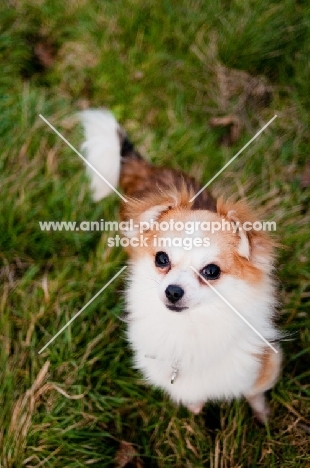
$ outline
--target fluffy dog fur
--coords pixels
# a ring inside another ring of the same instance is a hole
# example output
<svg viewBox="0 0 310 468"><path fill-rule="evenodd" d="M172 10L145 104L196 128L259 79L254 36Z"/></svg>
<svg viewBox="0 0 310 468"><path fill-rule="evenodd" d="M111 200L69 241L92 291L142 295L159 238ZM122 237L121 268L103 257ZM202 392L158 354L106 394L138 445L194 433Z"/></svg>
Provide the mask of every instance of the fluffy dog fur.
<svg viewBox="0 0 310 468"><path fill-rule="evenodd" d="M154 239L180 237L205 238L206 233L197 228L192 234L170 230L166 231L148 230L142 234L149 241L147 246L128 247L130 266L126 296L128 316L128 339L134 351L136 367L141 371L148 382L163 389L177 403L181 403L195 413L199 413L206 401L246 397L260 421L265 421L268 413L264 392L274 385L279 375L281 354L277 344L280 335L273 323L276 300L275 287L273 277L273 243L266 233L259 231L226 230L208 234L210 247L195 247L189 250L178 247L157 248L154 244ZM121 216L123 220L133 219L135 224L145 220L168 221L226 221L235 226L237 222L256 221L256 216L244 202L233 203L216 200L205 190L193 202L189 201L200 188L195 180L177 171L161 167L154 167L139 155L111 113L105 111L89 110L80 114L87 138L84 147L88 161L113 185L119 184L128 200L121 208ZM255 329L278 349L278 354L269 348L249 327L197 274L192 267L200 273L205 265L216 264L220 269L220 276L210 282L217 290ZM90 169L91 184L95 201L109 194L110 188ZM185 293L176 303L171 303L167 295L167 287L174 284ZM168 264L160 267L154 263L157 251L163 251ZM129 237L134 233L126 232Z"/></svg>

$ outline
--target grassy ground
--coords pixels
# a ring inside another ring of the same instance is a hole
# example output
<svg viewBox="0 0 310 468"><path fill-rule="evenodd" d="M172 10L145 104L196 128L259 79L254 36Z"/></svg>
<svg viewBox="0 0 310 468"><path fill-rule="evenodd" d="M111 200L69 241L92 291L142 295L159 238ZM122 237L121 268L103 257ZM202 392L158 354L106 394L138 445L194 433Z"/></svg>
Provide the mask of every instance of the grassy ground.
<svg viewBox="0 0 310 468"><path fill-rule="evenodd" d="M310 6L307 1L169 0L76 1L14 0L0 4L1 29L0 124L1 145L0 288L0 468L113 466L160 467L310 467L309 444L310 418L309 360L310 356L309 307L310 292L309 225ZM277 112L278 118L259 139L213 183L214 193L249 197L255 205L265 207L268 218L278 221L278 236L285 248L279 251L278 266L281 327L289 333L291 340L283 343L285 358L281 380L270 394L272 414L268 428L256 426L245 401L206 406L204 412L196 418L182 408L177 408L159 391L146 387L131 366L131 354L124 337L124 324L118 319L123 308L122 290L125 278L119 278L40 356L38 350L127 262L123 251L107 248L107 234L76 232L40 232L38 222L44 220L92 220L117 218L119 200L115 195L97 205L92 202L81 160L37 117L41 113L78 148L82 140L81 130L73 114L86 106L109 106L122 121L141 151L155 162L183 168L206 182ZM230 139L227 128L209 125L210 118L232 115L238 120L237 135Z"/></svg>

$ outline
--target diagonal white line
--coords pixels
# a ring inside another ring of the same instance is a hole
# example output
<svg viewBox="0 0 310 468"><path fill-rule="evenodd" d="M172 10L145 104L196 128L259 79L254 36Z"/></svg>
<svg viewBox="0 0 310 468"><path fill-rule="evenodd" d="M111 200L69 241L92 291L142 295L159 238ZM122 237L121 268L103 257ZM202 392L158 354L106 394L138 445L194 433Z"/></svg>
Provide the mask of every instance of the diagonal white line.
<svg viewBox="0 0 310 468"><path fill-rule="evenodd" d="M49 346L68 326L86 309L103 291L105 289L128 267L124 266L112 279L108 281L104 287L98 292L93 297L86 305L72 317L62 329L58 331L56 335L37 353L39 354Z"/></svg>
<svg viewBox="0 0 310 468"><path fill-rule="evenodd" d="M79 152L54 128L49 122L49 121L40 114L39 113L39 117L57 134L74 152L96 173L111 189L121 197L124 202L127 202L127 200L110 182L91 164L82 156L80 152Z"/></svg>
<svg viewBox="0 0 310 468"><path fill-rule="evenodd" d="M208 181L208 183L203 186L190 200L191 203L205 188L206 188L231 164L254 140L277 118L277 115L273 115L275 116L263 126L260 131L258 131L252 139L232 158L230 160L217 174Z"/></svg>
<svg viewBox="0 0 310 468"><path fill-rule="evenodd" d="M226 299L211 285L209 281L204 278L195 268L191 266L191 269L214 291L231 309L249 326L266 344L276 353L278 353L278 350L272 346L272 344L267 340L243 317Z"/></svg>

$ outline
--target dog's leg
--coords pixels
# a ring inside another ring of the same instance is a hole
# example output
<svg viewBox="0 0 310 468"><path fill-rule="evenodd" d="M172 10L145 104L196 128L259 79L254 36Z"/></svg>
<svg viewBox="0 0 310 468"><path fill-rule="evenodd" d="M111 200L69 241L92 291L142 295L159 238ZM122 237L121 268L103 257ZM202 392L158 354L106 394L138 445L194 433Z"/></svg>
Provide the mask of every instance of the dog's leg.
<svg viewBox="0 0 310 468"><path fill-rule="evenodd" d="M259 393L259 394L251 396L247 396L247 400L251 407L256 418L260 423L264 424L268 421L268 417L270 413L270 408L267 402L266 401L265 394L263 393Z"/></svg>
<svg viewBox="0 0 310 468"><path fill-rule="evenodd" d="M252 389L246 396L246 398L259 422L263 423L267 422L270 411L269 406L265 398L265 392L271 388L272 388L279 376L281 363L281 353L279 348L277 354L273 350L269 349L259 356L261 363L260 371L257 379Z"/></svg>

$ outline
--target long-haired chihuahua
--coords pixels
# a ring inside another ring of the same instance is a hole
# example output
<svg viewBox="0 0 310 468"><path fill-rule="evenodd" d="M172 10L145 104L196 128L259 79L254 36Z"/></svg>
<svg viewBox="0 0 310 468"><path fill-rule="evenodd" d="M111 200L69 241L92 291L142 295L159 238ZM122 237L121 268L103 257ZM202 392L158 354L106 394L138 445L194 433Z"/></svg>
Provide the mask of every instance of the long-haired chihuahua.
<svg viewBox="0 0 310 468"><path fill-rule="evenodd" d="M135 366L141 371L148 382L164 390L176 402L184 405L195 414L199 413L207 401L246 397L259 421L263 422L267 420L268 408L264 393L275 384L280 371L281 355L278 343L280 335L273 322L277 303L274 275L274 243L267 233L252 227L257 218L251 207L244 202L216 201L206 189L195 197L201 187L194 179L181 172L165 167L155 167L140 156L112 114L105 110L87 110L80 113L86 137L83 147L88 161L113 186L120 186L126 199L121 206L121 220L129 226L122 231L130 258L130 268L126 293L128 320L127 336L134 353ZM99 200L111 193L111 188L92 170L88 168L94 200Z"/></svg>

